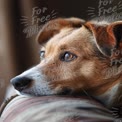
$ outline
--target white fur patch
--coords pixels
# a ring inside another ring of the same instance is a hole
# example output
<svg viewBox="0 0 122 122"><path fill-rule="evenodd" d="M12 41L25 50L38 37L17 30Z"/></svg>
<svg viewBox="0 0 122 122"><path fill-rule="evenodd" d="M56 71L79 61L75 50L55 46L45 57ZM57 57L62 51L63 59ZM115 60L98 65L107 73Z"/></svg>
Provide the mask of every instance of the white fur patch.
<svg viewBox="0 0 122 122"><path fill-rule="evenodd" d="M33 80L33 84L32 87L29 88L22 91L20 94L28 94L36 96L47 95L55 94L54 93L54 91L50 89L49 84L48 86L49 81L47 81L46 77L39 72L38 70L39 69L35 67L33 68L32 68L24 72L18 76L16 77L24 77L31 78Z"/></svg>

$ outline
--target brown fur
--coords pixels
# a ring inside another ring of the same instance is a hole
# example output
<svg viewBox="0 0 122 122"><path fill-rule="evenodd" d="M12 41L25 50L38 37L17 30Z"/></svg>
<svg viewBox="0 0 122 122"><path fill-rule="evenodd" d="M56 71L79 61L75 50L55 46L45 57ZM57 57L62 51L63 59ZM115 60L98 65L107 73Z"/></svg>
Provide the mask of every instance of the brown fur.
<svg viewBox="0 0 122 122"><path fill-rule="evenodd" d="M113 76L107 79L104 79L105 75L103 71L109 67L110 58L109 57L102 57L105 59L101 60L97 55L96 57L96 49L94 41L93 43L93 38L92 33L94 33L98 46L101 48L101 53L105 54L105 56L109 55L104 53L106 53L106 49L104 50L103 51L104 47L109 49L109 50L116 45L115 37L112 30L115 26L115 24L113 25L109 25L105 24L105 25L98 26L90 22L83 24L81 21L82 27L75 28L75 27L70 25L70 23L65 23L65 19L55 20L47 24L52 24L56 22L64 26L59 27L57 33L50 37L50 40L45 44L45 48L46 52L44 61L49 63L42 65L44 63L40 63L37 67L42 69L43 66L43 73L48 77L51 79L50 85L52 89L57 90L59 91L63 89L68 88L72 89L72 91L77 93L81 91L81 90L85 90L95 96L100 95L104 93L116 84L121 80L119 75ZM77 55L78 55L78 58L74 61L68 63L64 62L62 62L58 59L60 52L67 50L68 50L72 52ZM41 35L45 33L45 27L39 35L38 40L40 44L44 42L42 38L48 38L47 35ZM48 29L48 34L53 33L53 29L49 30ZM91 30L92 32L88 31L87 29ZM86 69L86 74L84 73L85 71ZM92 64L91 66L88 64ZM78 23L74 24L75 25Z"/></svg>
<svg viewBox="0 0 122 122"><path fill-rule="evenodd" d="M42 51L45 51L45 57L41 60L40 64L35 67L42 73L42 74L46 76L47 81L49 81L49 87L57 94L62 94L65 90L68 91L68 94L77 94L85 91L89 94L95 97L103 95L110 91L116 84L120 84L122 77L122 68L121 64L114 66L110 66L111 59L115 58L119 59L122 55L115 56L111 54L111 49L115 47L120 50L122 46L122 35L121 37L122 29L122 22L111 23L105 23L101 24L97 22L91 22L93 21L86 22L77 18L65 19L60 18L60 19L53 20L46 24L38 34L37 39L41 47L40 47ZM68 51L76 55L77 58L69 62L62 61L59 56L66 51ZM111 99L111 95L108 94L108 100L110 96L110 100L107 104L113 103L114 99L115 98ZM115 72L111 73L110 70L112 69L117 69L116 74ZM103 102L106 101L106 98L99 97ZM122 94L122 90L120 89L115 92L121 92Z"/></svg>

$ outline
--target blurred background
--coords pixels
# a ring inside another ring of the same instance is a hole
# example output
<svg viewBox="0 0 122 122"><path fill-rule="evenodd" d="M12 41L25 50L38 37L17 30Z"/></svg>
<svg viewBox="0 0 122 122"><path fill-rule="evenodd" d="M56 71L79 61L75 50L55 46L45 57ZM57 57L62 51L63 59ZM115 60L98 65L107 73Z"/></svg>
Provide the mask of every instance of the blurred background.
<svg viewBox="0 0 122 122"><path fill-rule="evenodd" d="M98 17L99 18L102 16L110 15L112 19L117 20L122 20L122 7L121 0L76 0L42 0L11 0L13 1L7 0L0 0L0 105L4 99L5 93L6 93L6 89L10 84L9 82L11 78L21 73L31 67L39 63L39 46L35 40L35 38L38 32L43 25L43 24L52 19L60 17L77 17L82 18L87 20Z"/></svg>

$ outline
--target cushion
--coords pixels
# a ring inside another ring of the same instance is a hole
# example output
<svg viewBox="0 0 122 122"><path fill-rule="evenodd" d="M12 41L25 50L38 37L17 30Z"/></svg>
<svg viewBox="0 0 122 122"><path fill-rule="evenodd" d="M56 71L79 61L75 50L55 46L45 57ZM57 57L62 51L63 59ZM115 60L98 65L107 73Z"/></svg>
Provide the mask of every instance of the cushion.
<svg viewBox="0 0 122 122"><path fill-rule="evenodd" d="M5 107L4 105L4 107L1 114L1 120L3 120L5 122L114 122L114 119L112 115L109 111L109 110L96 101L90 98L85 97L81 97L61 96L48 96L36 97L22 96L18 96L9 101Z"/></svg>

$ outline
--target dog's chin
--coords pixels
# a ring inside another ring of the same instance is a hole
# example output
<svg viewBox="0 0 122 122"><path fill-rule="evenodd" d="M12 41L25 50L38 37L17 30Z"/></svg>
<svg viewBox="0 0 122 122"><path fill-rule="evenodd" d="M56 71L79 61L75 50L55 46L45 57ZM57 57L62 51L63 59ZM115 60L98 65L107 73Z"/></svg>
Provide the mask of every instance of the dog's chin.
<svg viewBox="0 0 122 122"><path fill-rule="evenodd" d="M51 92L47 91L47 93L44 89L44 91L42 90L40 91L36 89L27 89L20 91L16 90L16 93L19 95L34 96L39 96L37 97L42 96L49 96L54 94L56 93L54 93L50 91Z"/></svg>
<svg viewBox="0 0 122 122"><path fill-rule="evenodd" d="M34 96L39 96L37 97L42 96L46 96L59 95L64 95L62 96L67 95L72 95L73 93L74 92L70 89L68 88L64 88L66 89L62 89L61 91L55 91L54 93L54 90L49 90L51 91L44 89L46 90L42 89L41 90L37 89L27 89L20 91L16 90L16 93L19 95Z"/></svg>

